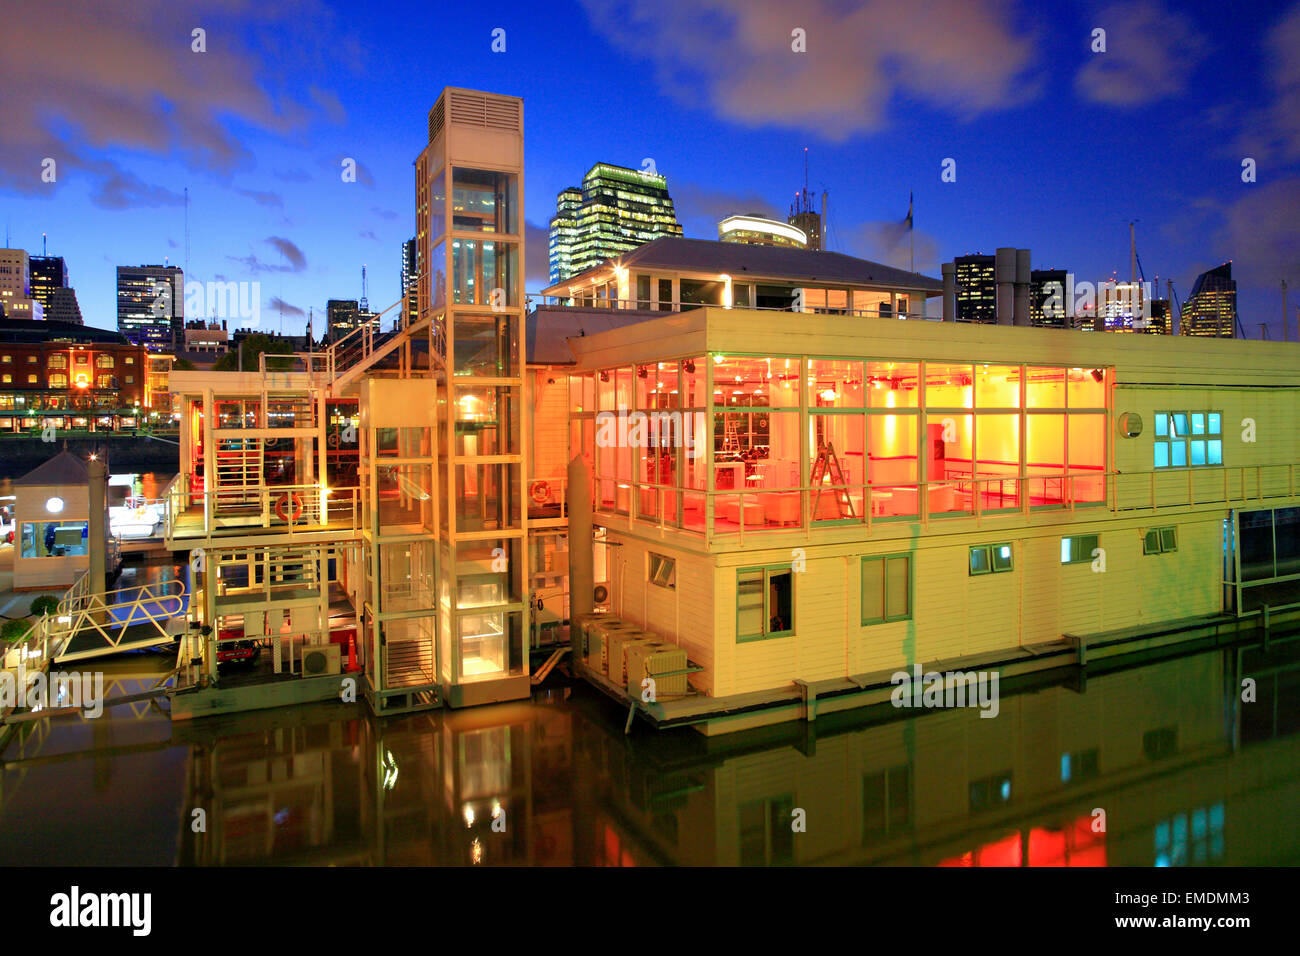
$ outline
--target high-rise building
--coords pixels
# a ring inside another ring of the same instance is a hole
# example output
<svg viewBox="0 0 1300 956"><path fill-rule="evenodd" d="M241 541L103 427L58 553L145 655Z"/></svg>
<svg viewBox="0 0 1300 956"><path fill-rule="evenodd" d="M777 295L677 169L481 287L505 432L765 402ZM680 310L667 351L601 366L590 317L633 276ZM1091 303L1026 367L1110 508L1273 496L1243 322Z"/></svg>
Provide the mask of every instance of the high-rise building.
<svg viewBox="0 0 1300 956"><path fill-rule="evenodd" d="M808 238L804 231L795 226L753 214L748 215L734 215L722 220L718 225L719 240L724 242L767 245L798 248L808 248Z"/></svg>
<svg viewBox="0 0 1300 956"><path fill-rule="evenodd" d="M58 256L29 256L31 296L42 303L45 320L83 324L83 319L75 292L69 285L69 276L64 258Z"/></svg>
<svg viewBox="0 0 1300 956"><path fill-rule="evenodd" d="M805 233L807 249L822 250L822 215L813 209L814 195L805 188L796 193L796 199L791 205L787 223ZM825 203L825 196L823 192L823 210Z"/></svg>
<svg viewBox="0 0 1300 956"><path fill-rule="evenodd" d="M974 254L954 258L956 277L956 321L989 324L997 324L997 300L995 274L995 259L993 255Z"/></svg>
<svg viewBox="0 0 1300 956"><path fill-rule="evenodd" d="M131 341L153 351L166 351L175 347L175 343L183 339L184 321L184 276L182 268L166 265L142 265L137 267L121 266L116 267L117 329Z"/></svg>
<svg viewBox="0 0 1300 956"><path fill-rule="evenodd" d="M558 282L659 237L683 235L664 176L599 162L586 173L580 188L568 188L558 193L556 214L551 220L549 238L549 274L551 283Z"/></svg>
<svg viewBox="0 0 1300 956"><path fill-rule="evenodd" d="M415 237L403 243L401 273L400 277L403 300L402 310L405 326L414 323L418 317L418 291L417 280L419 272L418 246Z"/></svg>
<svg viewBox="0 0 1300 956"><path fill-rule="evenodd" d="M1236 333L1236 284L1231 274L1231 261L1200 274L1195 283L1191 294L1182 307L1180 322L1180 334L1201 336L1234 337Z"/></svg>
<svg viewBox="0 0 1300 956"><path fill-rule="evenodd" d="M1036 327L1061 328L1070 328L1072 324L1072 304L1067 297L1067 291L1071 285L1068 276L1067 270L1051 269L1031 270L1031 286L1030 309L1031 324Z"/></svg>
<svg viewBox="0 0 1300 956"><path fill-rule="evenodd" d="M44 319L44 305L32 296L29 257L24 249L0 249L0 306L6 317L13 319Z"/></svg>
<svg viewBox="0 0 1300 956"><path fill-rule="evenodd" d="M329 341L337 341L359 327L360 321L358 300L339 300L331 299L326 302L327 320L326 334Z"/></svg>

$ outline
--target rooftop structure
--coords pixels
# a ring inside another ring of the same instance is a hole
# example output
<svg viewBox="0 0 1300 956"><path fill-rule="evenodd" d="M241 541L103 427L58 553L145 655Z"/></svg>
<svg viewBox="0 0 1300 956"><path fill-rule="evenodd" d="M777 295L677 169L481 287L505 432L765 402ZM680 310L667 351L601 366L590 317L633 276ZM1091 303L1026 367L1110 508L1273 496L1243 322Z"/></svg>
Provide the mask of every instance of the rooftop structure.
<svg viewBox="0 0 1300 956"><path fill-rule="evenodd" d="M771 245L798 248L809 248L808 236L802 229L789 224L755 215L734 215L722 220L718 225L718 237L720 241L764 245Z"/></svg>

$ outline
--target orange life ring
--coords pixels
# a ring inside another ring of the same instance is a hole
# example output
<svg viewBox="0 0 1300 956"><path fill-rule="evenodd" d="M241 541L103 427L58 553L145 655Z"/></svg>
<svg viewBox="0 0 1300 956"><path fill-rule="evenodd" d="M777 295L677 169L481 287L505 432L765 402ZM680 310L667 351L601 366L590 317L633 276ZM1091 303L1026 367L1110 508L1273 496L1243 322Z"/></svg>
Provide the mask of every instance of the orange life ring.
<svg viewBox="0 0 1300 956"><path fill-rule="evenodd" d="M535 504L540 505L547 503L550 498L550 488L548 483L544 480L533 481L530 487L530 495L532 500Z"/></svg>
<svg viewBox="0 0 1300 956"><path fill-rule="evenodd" d="M276 513L281 520L296 522L302 517L304 510L304 505L300 496L295 493L286 493L279 498L275 507Z"/></svg>

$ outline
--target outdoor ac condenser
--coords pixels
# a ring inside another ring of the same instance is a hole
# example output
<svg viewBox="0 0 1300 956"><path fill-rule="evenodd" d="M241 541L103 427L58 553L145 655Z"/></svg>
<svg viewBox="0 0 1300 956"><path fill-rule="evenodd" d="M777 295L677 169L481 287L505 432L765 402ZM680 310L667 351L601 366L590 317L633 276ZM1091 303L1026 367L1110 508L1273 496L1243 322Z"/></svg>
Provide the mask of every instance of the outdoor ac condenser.
<svg viewBox="0 0 1300 956"><path fill-rule="evenodd" d="M301 663L303 677L309 677L322 676L341 673L341 645L331 643L318 646L304 647Z"/></svg>

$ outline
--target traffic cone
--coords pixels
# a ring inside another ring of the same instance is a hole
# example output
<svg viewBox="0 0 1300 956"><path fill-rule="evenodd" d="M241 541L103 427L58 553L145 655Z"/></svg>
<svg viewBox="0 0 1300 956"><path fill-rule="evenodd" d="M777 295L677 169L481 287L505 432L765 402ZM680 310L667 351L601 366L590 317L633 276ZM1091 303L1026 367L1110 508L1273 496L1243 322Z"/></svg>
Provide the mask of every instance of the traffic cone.
<svg viewBox="0 0 1300 956"><path fill-rule="evenodd" d="M360 670L356 654L356 649L355 630L353 630L349 636L348 659L347 671L350 673Z"/></svg>

